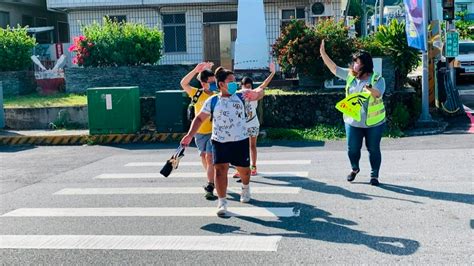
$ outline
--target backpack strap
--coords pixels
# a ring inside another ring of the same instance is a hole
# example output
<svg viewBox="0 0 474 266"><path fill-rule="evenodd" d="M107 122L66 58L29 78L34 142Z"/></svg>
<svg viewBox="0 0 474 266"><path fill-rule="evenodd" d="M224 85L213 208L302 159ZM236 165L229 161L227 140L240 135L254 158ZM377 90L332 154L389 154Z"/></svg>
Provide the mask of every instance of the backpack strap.
<svg viewBox="0 0 474 266"><path fill-rule="evenodd" d="M211 123L213 119L213 115L215 107L218 101L219 100L218 95L215 95L211 96L211 107L210 105L211 112L210 117Z"/></svg>
<svg viewBox="0 0 474 266"><path fill-rule="evenodd" d="M247 106L245 99L243 95L243 93L236 93L236 94L239 98L241 101L243 105L245 118L247 119L249 117L247 117L248 115L246 111L246 104Z"/></svg>
<svg viewBox="0 0 474 266"><path fill-rule="evenodd" d="M199 99L199 98L203 92L203 90L201 87L199 90L198 88L192 99L192 101L190 105L193 106L196 104Z"/></svg>

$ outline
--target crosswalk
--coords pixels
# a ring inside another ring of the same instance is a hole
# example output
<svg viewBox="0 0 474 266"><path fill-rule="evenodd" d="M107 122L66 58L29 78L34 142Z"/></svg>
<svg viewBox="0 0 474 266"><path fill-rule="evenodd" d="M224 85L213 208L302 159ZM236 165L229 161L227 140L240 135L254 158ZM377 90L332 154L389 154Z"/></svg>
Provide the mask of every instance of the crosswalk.
<svg viewBox="0 0 474 266"><path fill-rule="evenodd" d="M178 219L187 219L193 217L201 217L210 221L214 219L221 219L216 216L216 207L201 207L198 198L205 202L202 187L194 184L201 184L206 174L200 169L196 171L200 165L199 161L181 162L179 169L172 173L171 177L165 178L159 174L156 167L161 167L163 162L142 162L132 161L121 165L122 169L111 172L98 173L90 179L90 183L98 185L85 187L64 187L52 193L51 197L67 199L69 203L81 197L95 197L98 206L92 207L56 207L30 208L26 206L8 211L0 215L0 219L53 219L91 217L96 219L132 217L138 219L142 217L154 217L158 219L168 217L178 217ZM277 235L268 236L264 235L235 235L231 234L207 235L96 235L60 234L56 235L26 234L0 235L0 249L65 249L80 250L84 249L111 250L190 250L213 251L249 251L276 252L282 237ZM124 199L128 197L167 196L191 195L196 194L192 207L161 207L139 206L130 207L116 206L101 206L101 197L112 197L118 195ZM290 206L282 207L260 207L233 202L227 212L227 217L260 217L264 219L277 219L281 218L298 219L300 214L298 210ZM261 194L270 197L286 194L296 196L301 193L302 188L293 186L260 184L255 183L251 188L253 198L258 198ZM309 178L309 171L261 171L254 179L260 180L270 177L278 177L282 180L286 177ZM259 162L260 169L270 170L275 166L298 165L300 169L311 164L311 160L263 160ZM233 182L229 182L228 193L240 193L241 188ZM193 186L168 186L175 185L174 181L186 179L192 182ZM137 181L150 179L157 180L152 183L141 183ZM111 182L120 180L133 185L124 187L123 183Z"/></svg>

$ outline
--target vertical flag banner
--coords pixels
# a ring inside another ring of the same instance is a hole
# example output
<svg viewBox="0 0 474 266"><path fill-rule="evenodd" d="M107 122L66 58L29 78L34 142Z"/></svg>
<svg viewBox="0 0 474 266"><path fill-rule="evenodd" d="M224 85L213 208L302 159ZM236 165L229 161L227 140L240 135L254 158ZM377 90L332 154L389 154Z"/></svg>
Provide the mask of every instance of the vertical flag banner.
<svg viewBox="0 0 474 266"><path fill-rule="evenodd" d="M425 45L425 27L423 18L422 14L423 14L423 0L404 0L404 4L406 13L406 29L408 45L411 47L424 51L428 50Z"/></svg>

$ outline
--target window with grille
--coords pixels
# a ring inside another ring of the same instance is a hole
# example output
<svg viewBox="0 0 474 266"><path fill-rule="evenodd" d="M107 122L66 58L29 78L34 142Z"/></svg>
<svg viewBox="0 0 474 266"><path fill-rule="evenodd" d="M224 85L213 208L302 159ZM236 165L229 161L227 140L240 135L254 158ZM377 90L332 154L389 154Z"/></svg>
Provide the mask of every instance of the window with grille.
<svg viewBox="0 0 474 266"><path fill-rule="evenodd" d="M281 27L283 28L290 23L290 21L294 19L299 20L304 20L306 16L305 13L305 8L301 7L303 8L285 9L281 10Z"/></svg>
<svg viewBox="0 0 474 266"><path fill-rule="evenodd" d="M163 17L164 44L164 49L165 53L186 52L186 23L185 14L164 14Z"/></svg>
<svg viewBox="0 0 474 266"><path fill-rule="evenodd" d="M22 18L22 24L20 24L24 27L26 26L33 27L34 27L34 17L26 15L23 15Z"/></svg>
<svg viewBox="0 0 474 266"><path fill-rule="evenodd" d="M68 43L69 41L69 24L66 22L62 22L58 21L58 29L57 27L58 41L61 43Z"/></svg>
<svg viewBox="0 0 474 266"><path fill-rule="evenodd" d="M112 16L107 16L111 21L115 22L119 22L119 23L123 22L127 22L127 16L125 15L110 15Z"/></svg>
<svg viewBox="0 0 474 266"><path fill-rule="evenodd" d="M51 34L48 30L47 32L44 32L36 34L36 38L37 42L41 44L45 44L52 43ZM49 26L47 18L36 17L35 20L35 27L45 27Z"/></svg>
<svg viewBox="0 0 474 266"><path fill-rule="evenodd" d="M10 23L10 16L9 12L6 12L0 11L0 28L6 28Z"/></svg>

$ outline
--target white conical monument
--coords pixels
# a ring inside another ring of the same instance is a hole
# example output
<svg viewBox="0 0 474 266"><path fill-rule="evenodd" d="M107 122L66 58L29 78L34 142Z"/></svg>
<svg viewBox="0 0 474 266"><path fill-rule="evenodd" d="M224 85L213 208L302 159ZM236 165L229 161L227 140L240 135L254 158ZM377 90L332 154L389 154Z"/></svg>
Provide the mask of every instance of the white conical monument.
<svg viewBox="0 0 474 266"><path fill-rule="evenodd" d="M236 40L235 47L234 69L239 70L264 69L268 68L269 62L269 46L266 31L265 13L263 0L238 0L238 7L237 38Z"/></svg>

